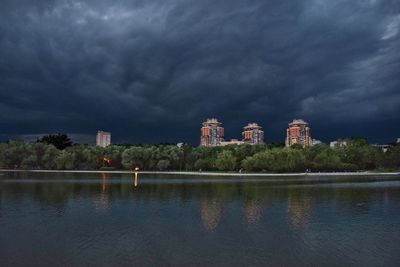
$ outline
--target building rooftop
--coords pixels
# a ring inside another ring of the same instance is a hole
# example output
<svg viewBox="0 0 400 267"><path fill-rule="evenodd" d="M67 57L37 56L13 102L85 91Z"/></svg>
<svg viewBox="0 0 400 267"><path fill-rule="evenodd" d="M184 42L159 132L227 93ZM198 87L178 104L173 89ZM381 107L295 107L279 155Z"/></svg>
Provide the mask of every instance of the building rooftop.
<svg viewBox="0 0 400 267"><path fill-rule="evenodd" d="M204 123L203 121L203 125L214 124L221 125L222 123L217 120L219 119L213 118L208 118Z"/></svg>
<svg viewBox="0 0 400 267"><path fill-rule="evenodd" d="M98 134L111 134L111 132L108 132L100 130L99 129Z"/></svg>
<svg viewBox="0 0 400 267"><path fill-rule="evenodd" d="M289 122L289 126L298 125L307 125L309 124L302 119L294 119L290 124Z"/></svg>
<svg viewBox="0 0 400 267"><path fill-rule="evenodd" d="M248 125L243 128L246 129L260 129L263 128L256 123L248 123Z"/></svg>

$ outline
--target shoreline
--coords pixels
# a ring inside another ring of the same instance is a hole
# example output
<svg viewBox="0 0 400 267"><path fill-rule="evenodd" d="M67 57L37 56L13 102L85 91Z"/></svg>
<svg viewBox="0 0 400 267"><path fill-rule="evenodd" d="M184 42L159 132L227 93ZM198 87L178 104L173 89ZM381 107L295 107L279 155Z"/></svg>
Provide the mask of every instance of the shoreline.
<svg viewBox="0 0 400 267"><path fill-rule="evenodd" d="M181 171L139 171L138 174L146 174L179 175L209 176L228 176L251 177L258 177L289 176L293 177L308 176L400 176L400 172L328 172L296 173L244 173L214 172L203 172ZM88 174L92 173L121 174L132 174L132 171L112 171L90 170L26 170L4 169L0 169L0 174L8 172L45 173L67 173Z"/></svg>

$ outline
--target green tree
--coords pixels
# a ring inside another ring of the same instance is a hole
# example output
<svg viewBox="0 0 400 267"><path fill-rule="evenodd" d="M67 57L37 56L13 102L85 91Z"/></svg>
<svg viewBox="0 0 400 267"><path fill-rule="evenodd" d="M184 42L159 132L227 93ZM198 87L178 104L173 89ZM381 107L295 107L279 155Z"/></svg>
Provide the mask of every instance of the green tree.
<svg viewBox="0 0 400 267"><path fill-rule="evenodd" d="M56 134L54 135L52 134L41 137L42 138L38 139L38 142L47 144L51 144L55 146L58 149L62 150L68 147L72 146L72 142L69 137L65 134Z"/></svg>
<svg viewBox="0 0 400 267"><path fill-rule="evenodd" d="M270 170L274 172L286 172L293 171L299 168L300 163L304 161L304 158L302 154L302 151L296 149L288 148L279 149L281 148L275 148L270 151L272 160L271 161L270 166ZM300 156L299 158L296 158L295 155Z"/></svg>
<svg viewBox="0 0 400 267"><path fill-rule="evenodd" d="M299 144L294 144L289 147L292 149L302 150L303 148L303 146Z"/></svg>
<svg viewBox="0 0 400 267"><path fill-rule="evenodd" d="M286 153L286 160L287 170L290 171L304 171L305 169L305 164L306 160L305 155L303 149L292 149L294 148L286 149L288 148L282 150Z"/></svg>
<svg viewBox="0 0 400 267"><path fill-rule="evenodd" d="M47 145L45 151L45 152L42 158L42 164L43 168L48 169L56 169L57 167L55 159L56 159L60 152L57 148L52 145Z"/></svg>
<svg viewBox="0 0 400 267"><path fill-rule="evenodd" d="M320 165L321 170L328 171L334 171L340 169L342 163L340 158L337 152L336 151L329 148L327 148L322 151L315 157L314 161Z"/></svg>
<svg viewBox="0 0 400 267"><path fill-rule="evenodd" d="M125 149L123 146L115 145L109 145L111 146L107 146L104 150L104 155L107 159L111 160L111 166L117 169L121 169L123 168L122 161L122 155Z"/></svg>
<svg viewBox="0 0 400 267"><path fill-rule="evenodd" d="M369 145L366 139L358 138L347 139L347 145L343 147L334 150L339 151L341 156L342 162L351 164L356 165L358 170L371 170L384 165L384 155L382 150L378 148Z"/></svg>
<svg viewBox="0 0 400 267"><path fill-rule="evenodd" d="M63 170L64 169L69 170L74 169L76 168L75 163L75 157L76 157L75 153L71 151L63 150L57 156L55 160L56 165L57 169Z"/></svg>
<svg viewBox="0 0 400 267"><path fill-rule="evenodd" d="M10 141L4 146L3 153L3 161L4 167L12 169L16 168L20 168L25 157L29 156L25 143L21 141Z"/></svg>
<svg viewBox="0 0 400 267"><path fill-rule="evenodd" d="M323 144L305 148L297 147L272 147L264 145L234 145L223 147L191 147L187 145L180 147L169 144L133 146L110 146L106 148L91 146L76 145L68 147L61 151L53 145L44 143L28 143L16 141L0 144L0 168L8 168L73 169L97 169L103 167L104 157L112 161L112 167L129 169L137 167L147 170L209 170L232 171L242 167L245 171L282 172L299 172L307 169L325 171L371 170L380 168L393 169L400 169L400 146L394 146L385 153L377 147L370 146L365 139L353 139L348 140L348 146L340 146L333 149Z"/></svg>
<svg viewBox="0 0 400 267"><path fill-rule="evenodd" d="M6 163L4 155L4 152L6 148L6 144L4 144L0 143L0 168L4 168L6 167Z"/></svg>
<svg viewBox="0 0 400 267"><path fill-rule="evenodd" d="M249 171L267 171L271 170L271 163L272 165L274 159L271 150L264 150L266 151L259 152L250 157L248 157L242 161L241 165L244 170Z"/></svg>
<svg viewBox="0 0 400 267"><path fill-rule="evenodd" d="M400 170L400 145L397 145L389 149L389 151L387 152L386 153L384 161L385 163L385 167L392 169L399 170Z"/></svg>
<svg viewBox="0 0 400 267"><path fill-rule="evenodd" d="M206 171L213 170L214 160L211 158L202 158L197 160L194 165L195 170L201 170Z"/></svg>
<svg viewBox="0 0 400 267"><path fill-rule="evenodd" d="M167 170L170 165L170 161L168 160L163 159L163 160L158 161L157 165L157 169L161 171Z"/></svg>
<svg viewBox="0 0 400 267"><path fill-rule="evenodd" d="M215 161L215 166L218 170L223 171L231 171L235 170L236 164L236 158L234 157L232 152L228 150L224 150L218 155Z"/></svg>
<svg viewBox="0 0 400 267"><path fill-rule="evenodd" d="M26 143L25 146L26 150L25 151L26 154L24 158L21 163L21 167L27 169L33 168L38 169L42 168L44 167L44 163L43 158L45 154L47 146L46 144L40 143Z"/></svg>
<svg viewBox="0 0 400 267"><path fill-rule="evenodd" d="M127 169L132 169L138 167L141 169L143 169L145 165L147 158L147 154L145 149L141 147L132 147L125 150L122 155L122 165Z"/></svg>
<svg viewBox="0 0 400 267"><path fill-rule="evenodd" d="M105 151L104 153L104 148L96 146L90 146L86 147L80 148L83 158L81 164L81 168L86 169L98 169L102 167L104 163L104 157Z"/></svg>
<svg viewBox="0 0 400 267"><path fill-rule="evenodd" d="M315 160L316 156L327 149L331 149L330 148L328 145L324 144L315 144L317 145L310 146L305 148L304 153L307 161L311 162Z"/></svg>

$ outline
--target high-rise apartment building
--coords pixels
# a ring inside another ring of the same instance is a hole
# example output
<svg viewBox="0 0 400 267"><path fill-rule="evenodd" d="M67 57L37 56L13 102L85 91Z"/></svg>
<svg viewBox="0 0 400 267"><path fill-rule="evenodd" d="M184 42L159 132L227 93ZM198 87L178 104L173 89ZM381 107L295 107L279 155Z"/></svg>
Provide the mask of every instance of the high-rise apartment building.
<svg viewBox="0 0 400 267"><path fill-rule="evenodd" d="M96 145L102 147L106 147L110 145L111 145L111 133L109 132L99 131L97 132Z"/></svg>
<svg viewBox="0 0 400 267"><path fill-rule="evenodd" d="M290 124L289 122L289 126L287 130L287 135L285 143L288 147L292 145L297 144L304 146L302 147L310 146L312 145L311 130L308 123L301 119L294 119Z"/></svg>
<svg viewBox="0 0 400 267"><path fill-rule="evenodd" d="M224 138L224 128L222 127L222 123L220 122L215 118L210 118L212 119L208 119L202 124L203 126L201 129L201 136L200 145L203 146L219 146L223 140Z"/></svg>
<svg viewBox="0 0 400 267"><path fill-rule="evenodd" d="M248 125L244 127L244 131L242 133L243 138L243 142L246 144L264 144L264 131L263 131L261 126L260 126L256 123L249 123Z"/></svg>

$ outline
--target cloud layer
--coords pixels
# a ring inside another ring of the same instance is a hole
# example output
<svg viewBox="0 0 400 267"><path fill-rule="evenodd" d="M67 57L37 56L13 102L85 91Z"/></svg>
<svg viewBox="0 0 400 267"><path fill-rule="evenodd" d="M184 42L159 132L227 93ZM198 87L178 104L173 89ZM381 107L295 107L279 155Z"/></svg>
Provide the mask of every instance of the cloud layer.
<svg viewBox="0 0 400 267"><path fill-rule="evenodd" d="M224 122L227 138L239 138L243 124L254 121L264 126L268 141L283 141L287 123L294 118L302 118L310 122L315 138L327 141L335 138L356 135L366 136L372 141L387 141L400 136L400 2L396 0L268 0L224 0L218 1L174 0L119 1L91 0L84 1L50 0L37 1L21 0L4 0L0 12L0 129L3 135L26 135L47 132L62 132L94 135L98 129L113 131L113 139L120 142L172 142L185 141L198 144L200 122L207 117L218 117Z"/></svg>

